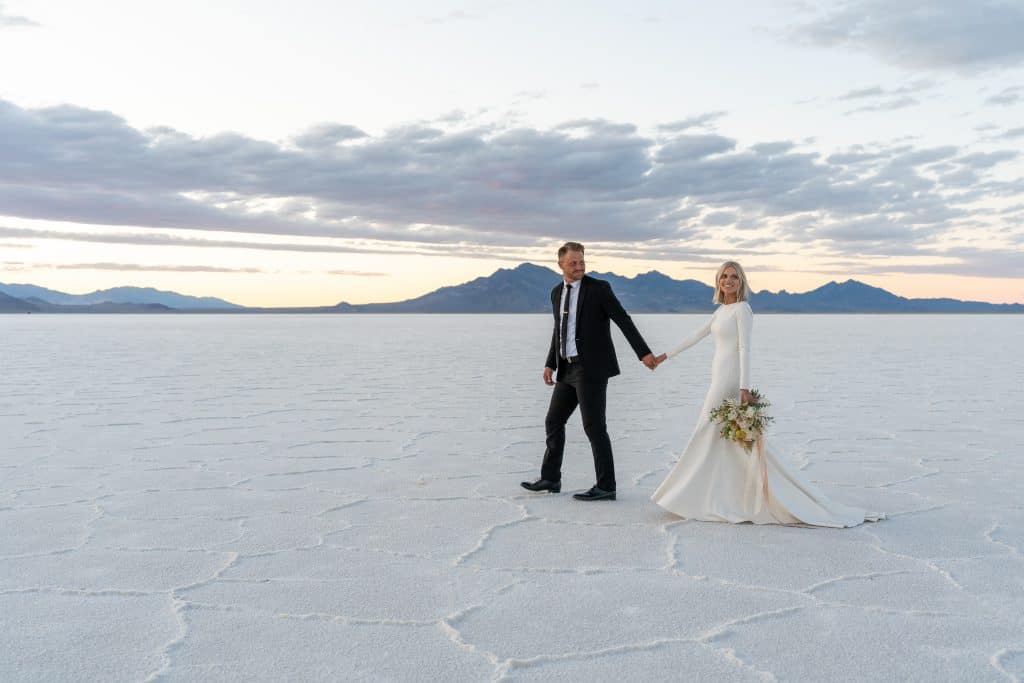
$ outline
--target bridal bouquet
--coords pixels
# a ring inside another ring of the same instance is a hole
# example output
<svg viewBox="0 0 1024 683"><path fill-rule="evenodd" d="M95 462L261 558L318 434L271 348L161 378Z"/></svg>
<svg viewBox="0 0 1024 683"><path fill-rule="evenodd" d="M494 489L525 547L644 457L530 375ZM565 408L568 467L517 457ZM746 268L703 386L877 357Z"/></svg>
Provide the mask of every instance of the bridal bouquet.
<svg viewBox="0 0 1024 683"><path fill-rule="evenodd" d="M711 411L711 420L717 423L720 427L720 434L723 438L738 443L749 453L753 448L773 418L765 411L771 404L756 390L751 390L753 401L742 405L738 400L727 398L716 408Z"/></svg>

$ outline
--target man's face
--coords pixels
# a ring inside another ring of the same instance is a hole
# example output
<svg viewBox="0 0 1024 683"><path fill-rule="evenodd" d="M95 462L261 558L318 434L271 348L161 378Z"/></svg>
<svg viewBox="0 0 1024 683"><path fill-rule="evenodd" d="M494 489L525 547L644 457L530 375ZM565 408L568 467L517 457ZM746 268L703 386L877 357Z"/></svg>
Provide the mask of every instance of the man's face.
<svg viewBox="0 0 1024 683"><path fill-rule="evenodd" d="M570 250L565 253L558 261L560 267L566 280L570 282L575 282L581 280L585 273L585 268L584 253Z"/></svg>

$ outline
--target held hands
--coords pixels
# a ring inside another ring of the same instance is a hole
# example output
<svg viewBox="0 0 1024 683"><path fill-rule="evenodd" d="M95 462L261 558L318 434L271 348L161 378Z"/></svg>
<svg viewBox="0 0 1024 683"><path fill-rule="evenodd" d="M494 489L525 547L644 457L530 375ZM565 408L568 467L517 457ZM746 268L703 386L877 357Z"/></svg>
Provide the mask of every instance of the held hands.
<svg viewBox="0 0 1024 683"><path fill-rule="evenodd" d="M653 371L657 369L657 367L667 359L667 354L663 353L658 356L654 356L653 354L649 354L641 359L645 366Z"/></svg>

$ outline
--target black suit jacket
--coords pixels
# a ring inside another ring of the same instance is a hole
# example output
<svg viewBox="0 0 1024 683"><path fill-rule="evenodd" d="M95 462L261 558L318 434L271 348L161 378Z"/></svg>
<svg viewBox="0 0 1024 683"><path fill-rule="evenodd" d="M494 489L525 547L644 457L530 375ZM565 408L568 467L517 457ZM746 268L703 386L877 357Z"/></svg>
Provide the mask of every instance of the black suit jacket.
<svg viewBox="0 0 1024 683"><path fill-rule="evenodd" d="M610 321L614 321L625 336L639 359L651 352L635 325L614 294L609 283L585 275L580 282L580 288L577 302L575 339L578 353L583 360L582 366L585 378L599 380L619 375L620 371L610 331ZM559 283L551 292L551 300L554 325L546 366L557 370L557 377L561 379L566 364L559 356L559 335L561 319L560 307L563 284Z"/></svg>

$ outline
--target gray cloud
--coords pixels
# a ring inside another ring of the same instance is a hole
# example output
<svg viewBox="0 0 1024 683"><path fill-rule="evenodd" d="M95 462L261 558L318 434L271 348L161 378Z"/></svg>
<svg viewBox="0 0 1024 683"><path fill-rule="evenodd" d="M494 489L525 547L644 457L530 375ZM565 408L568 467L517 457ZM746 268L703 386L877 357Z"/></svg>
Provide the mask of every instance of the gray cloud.
<svg viewBox="0 0 1024 683"><path fill-rule="evenodd" d="M984 153L975 153L969 154L959 157L956 161L961 164L975 168L983 169L992 167L999 163L1012 160L1018 157L1020 153L1015 150L1001 150L999 151Z"/></svg>
<svg viewBox="0 0 1024 683"><path fill-rule="evenodd" d="M840 165L861 165L889 158L893 155L912 149L910 146L903 146L896 148L870 148L863 145L855 145L845 152L834 153L827 157L826 161L831 164Z"/></svg>
<svg viewBox="0 0 1024 683"><path fill-rule="evenodd" d="M713 111L678 121L662 124L658 126L660 131L669 133L682 131L697 127L705 127L727 114L723 111Z"/></svg>
<svg viewBox="0 0 1024 683"><path fill-rule="evenodd" d="M330 270L328 274L340 276L369 277L386 277L390 274L377 272L370 272L347 270Z"/></svg>
<svg viewBox="0 0 1024 683"><path fill-rule="evenodd" d="M711 226L716 226L731 225L737 222L738 216L735 212L723 211L719 211L706 214L701 221L706 225Z"/></svg>
<svg viewBox="0 0 1024 683"><path fill-rule="evenodd" d="M1008 106L1024 102L1024 86L1012 86L1004 89L998 93L989 97L985 100L986 104L1002 106Z"/></svg>
<svg viewBox="0 0 1024 683"><path fill-rule="evenodd" d="M192 265L155 265L124 263L69 263L35 267L45 267L64 270L101 270L124 271L157 272L202 272L225 273L263 273L262 269L252 268L227 268L214 266Z"/></svg>
<svg viewBox="0 0 1024 683"><path fill-rule="evenodd" d="M4 3L0 3L0 29L11 27L39 27L40 24L26 17L17 15L8 14L5 9Z"/></svg>
<svg viewBox="0 0 1024 683"><path fill-rule="evenodd" d="M1024 179L1006 181L990 177L991 168L1017 157L1015 149L975 153L952 145L922 149L910 143L852 146L823 157L785 139L742 146L736 139L716 134L687 134L681 123L671 124L668 136L645 136L633 124L594 119L574 120L547 130L493 125L448 130L431 124L410 124L372 136L344 124L320 124L283 145L231 133L198 138L164 127L140 131L113 114L69 106L28 110L0 100L0 215L165 231L147 236L88 232L45 233L59 239L341 253L479 254L511 260L572 234L590 242L652 255L675 253L679 242L726 237L761 240L757 228L775 229L777 238L844 254L912 253L935 243L939 236L978 218L963 206L991 197L1018 199L1024 192ZM344 245L211 239L185 240L165 234L168 228L346 239ZM36 237L10 228L0 230L4 237ZM375 240L378 244L352 247L352 240ZM728 215L744 217L726 228Z"/></svg>
<svg viewBox="0 0 1024 683"><path fill-rule="evenodd" d="M880 86L874 86L870 87L852 90L836 98L841 101L848 100L875 97L887 94L886 90Z"/></svg>
<svg viewBox="0 0 1024 683"><path fill-rule="evenodd" d="M691 159L697 159L733 150L736 146L736 141L719 135L688 135L676 137L666 144L658 151L657 160L663 163L671 163Z"/></svg>
<svg viewBox="0 0 1024 683"><path fill-rule="evenodd" d="M218 248L309 253L398 255L430 256L451 254L451 247L445 245L406 243L405 247L392 245L372 247L326 244L207 239L152 232L146 234L83 232L4 227L0 225L0 237L41 240L60 240L93 243L147 246L170 246L196 248ZM460 255L465 258L483 258L501 260L523 260L524 249L518 248L507 248L491 245L485 253L471 252ZM7 244L2 246L32 248L32 244Z"/></svg>
<svg viewBox="0 0 1024 683"><path fill-rule="evenodd" d="M767 156L773 156L787 153L796 147L796 144L790 141L777 141L773 142L760 143L752 145L750 149L756 153Z"/></svg>
<svg viewBox="0 0 1024 683"><path fill-rule="evenodd" d="M879 265L861 262L848 262L843 266L852 274L897 274L901 273L942 274L999 278L1024 278L1024 249L985 249L970 247L959 247L950 249L933 251L928 255L955 260L938 264L927 264L903 262L892 264Z"/></svg>
<svg viewBox="0 0 1024 683"><path fill-rule="evenodd" d="M353 126L330 123L323 123L312 127L295 137L294 142L298 147L308 149L329 148L345 142L367 137L366 133Z"/></svg>
<svg viewBox="0 0 1024 683"><path fill-rule="evenodd" d="M998 138L1007 139L1013 139L1021 137L1024 137L1024 127L1018 127L1016 128L1010 129L997 136Z"/></svg>
<svg viewBox="0 0 1024 683"><path fill-rule="evenodd" d="M893 88L886 88L878 85L851 90L837 97L836 101L845 101L861 99L881 98L886 97L890 98L918 93L933 87L935 84L932 80L926 79L919 79L912 82Z"/></svg>
<svg viewBox="0 0 1024 683"><path fill-rule="evenodd" d="M893 111L918 105L920 101L914 97L906 96L897 98L871 105L867 105L850 110L844 113L844 115L849 115L861 113Z"/></svg>
<svg viewBox="0 0 1024 683"><path fill-rule="evenodd" d="M809 44L826 47L842 47L872 54L889 63L911 69L966 71L1016 66L1024 62L1024 5L996 0L946 0L942 2L923 2L919 0L849 0L830 7L819 16L793 27L790 36Z"/></svg>
<svg viewBox="0 0 1024 683"><path fill-rule="evenodd" d="M891 159L890 165L908 167L915 167L934 163L955 156L958 151L956 147L949 145L937 147L913 150L899 153Z"/></svg>
<svg viewBox="0 0 1024 683"><path fill-rule="evenodd" d="M916 229L888 218L880 218L870 217L834 224L820 228L815 231L816 236L831 238L837 241L850 243L855 242L874 245L883 244L894 240L900 243L906 242L905 236ZM929 231L924 229L925 234Z"/></svg>

